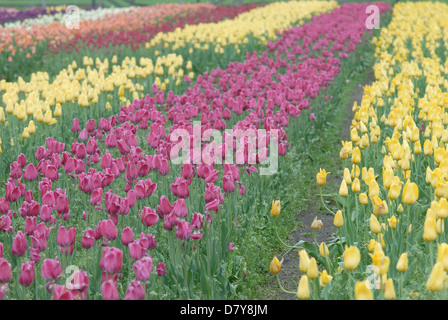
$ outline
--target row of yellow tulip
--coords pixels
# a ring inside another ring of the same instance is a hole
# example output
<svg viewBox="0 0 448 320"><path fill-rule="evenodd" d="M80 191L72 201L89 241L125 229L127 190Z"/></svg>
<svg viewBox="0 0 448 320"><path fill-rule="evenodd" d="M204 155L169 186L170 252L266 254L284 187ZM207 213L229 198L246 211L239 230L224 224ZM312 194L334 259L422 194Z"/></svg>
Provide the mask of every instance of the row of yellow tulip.
<svg viewBox="0 0 448 320"><path fill-rule="evenodd" d="M345 167L337 199L339 210L335 213L334 224L338 229L337 240L319 244L311 259L312 251L300 251L300 268L303 273L296 296L301 299L310 299L310 287L308 281L319 277L319 261L323 270L320 274L320 289L314 289L314 298L341 298L341 294L346 293L345 297L360 299L395 299L445 297L448 284L447 274L448 266L448 237L445 230L448 213L448 82L446 78L448 67L446 56L448 32L448 6L442 3L410 3L395 4L391 23L372 42L376 47L374 71L376 80L370 85L364 87L364 94L359 105L355 102L353 108L354 116L351 126L350 141L343 141L340 155ZM326 184L327 172L321 169L316 178L317 184L322 187ZM271 271L279 270L281 263L273 259ZM322 224L314 223L312 227L317 233Z"/></svg>
<svg viewBox="0 0 448 320"><path fill-rule="evenodd" d="M218 49L214 52L223 53L223 47L233 45L239 50L238 43L247 43L249 35L264 42L276 37L275 31L283 31L294 23L300 23L314 15L329 11L338 6L335 1L320 1L298 2L275 3L243 13L235 19L211 24L205 24L178 29L172 33L159 33L147 47L163 42L165 45L158 50L153 51L154 57L140 58L138 64L135 58L125 57L120 64L116 56L111 60L96 58L95 63L92 57L84 57L83 66L79 67L75 61L65 68L52 80L47 72L36 72L31 75L30 81L25 81L20 77L14 82L0 81L0 89L1 101L4 106L0 106L0 122L5 128L0 135L0 154L1 152L1 136L13 139L17 134L17 126L21 131L21 136L25 139L36 132L39 123L43 125L55 125L59 117L67 127L73 118L79 116L80 111L78 107L90 108L89 117L104 113L105 109L98 111L97 106L102 96L107 95L100 104L105 105L107 110L111 109L110 101L113 97L111 92L117 91L121 102L130 103L128 99L142 98L154 83L163 90L173 89L180 85L186 75L190 78L194 78L190 58L200 43L200 49L208 50L210 46ZM180 42L195 44L188 50L181 48ZM12 121L16 133L7 134L8 126ZM168 46L172 41L179 45Z"/></svg>

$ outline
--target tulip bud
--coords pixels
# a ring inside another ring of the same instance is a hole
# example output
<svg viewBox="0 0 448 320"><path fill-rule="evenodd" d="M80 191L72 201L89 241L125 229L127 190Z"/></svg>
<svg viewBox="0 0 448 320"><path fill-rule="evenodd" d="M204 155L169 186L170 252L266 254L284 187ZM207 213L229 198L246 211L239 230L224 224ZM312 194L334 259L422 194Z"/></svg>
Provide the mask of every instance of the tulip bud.
<svg viewBox="0 0 448 320"><path fill-rule="evenodd" d="M361 188L360 180L357 178L355 178L352 183L351 190L352 188L352 192L356 193L360 192Z"/></svg>
<svg viewBox="0 0 448 320"><path fill-rule="evenodd" d="M325 257L329 256L329 250L327 246L324 242L322 242L319 247L319 252L321 256L321 257L325 258Z"/></svg>
<svg viewBox="0 0 448 320"><path fill-rule="evenodd" d="M348 195L348 188L345 180L342 180L339 191L339 195L342 197L347 197Z"/></svg>
<svg viewBox="0 0 448 320"><path fill-rule="evenodd" d="M389 278L386 282L384 290L384 298L388 300L394 300L396 297L393 280L392 278Z"/></svg>
<svg viewBox="0 0 448 320"><path fill-rule="evenodd" d="M334 218L334 225L339 228L343 226L344 222L343 215L341 210L338 210Z"/></svg>
<svg viewBox="0 0 448 320"><path fill-rule="evenodd" d="M416 183L411 183L408 181L405 185L403 191L403 193L402 202L406 204L410 205L416 202L419 196L419 192L418 187Z"/></svg>
<svg viewBox="0 0 448 320"><path fill-rule="evenodd" d="M310 262L308 267L307 276L310 279L314 279L318 278L319 275L318 272L317 262L315 258L314 257L310 259Z"/></svg>
<svg viewBox="0 0 448 320"><path fill-rule="evenodd" d="M304 250L300 250L299 253L300 260L299 261L299 267L302 273L307 273L308 271L309 266L310 262L310 259L306 251Z"/></svg>
<svg viewBox="0 0 448 320"><path fill-rule="evenodd" d="M367 193L360 193L359 195L359 199L361 204L366 205L368 202L368 198L366 194Z"/></svg>
<svg viewBox="0 0 448 320"><path fill-rule="evenodd" d="M436 223L433 218L426 218L424 224L424 228L423 239L428 242L433 241L437 238L437 230Z"/></svg>
<svg viewBox="0 0 448 320"><path fill-rule="evenodd" d="M281 270L281 265L283 262L283 258L281 262L279 261L277 257L274 257L271 262L270 265L270 272L274 274L278 274Z"/></svg>
<svg viewBox="0 0 448 320"><path fill-rule="evenodd" d="M443 268L446 272L448 269L448 245L445 243L440 243L438 247L437 262L441 262L443 266Z"/></svg>
<svg viewBox="0 0 448 320"><path fill-rule="evenodd" d="M358 266L360 262L361 257L359 249L355 246L349 246L351 247L346 248L343 254L344 266L345 269L349 271L355 270Z"/></svg>
<svg viewBox="0 0 448 320"><path fill-rule="evenodd" d="M300 280L298 287L297 293L297 297L301 300L306 300L310 298L310 293L308 277L305 275L303 275Z"/></svg>
<svg viewBox="0 0 448 320"><path fill-rule="evenodd" d="M272 203L271 212L270 212L272 216L276 217L280 214L281 208L280 200L273 200Z"/></svg>
<svg viewBox="0 0 448 320"><path fill-rule="evenodd" d="M397 270L401 272L405 272L408 268L409 259L408 258L408 254L406 253L402 253L397 263L396 268Z"/></svg>
<svg viewBox="0 0 448 320"><path fill-rule="evenodd" d="M370 217L370 229L372 233L378 234L381 230L381 226L378 221L376 217L372 214Z"/></svg>

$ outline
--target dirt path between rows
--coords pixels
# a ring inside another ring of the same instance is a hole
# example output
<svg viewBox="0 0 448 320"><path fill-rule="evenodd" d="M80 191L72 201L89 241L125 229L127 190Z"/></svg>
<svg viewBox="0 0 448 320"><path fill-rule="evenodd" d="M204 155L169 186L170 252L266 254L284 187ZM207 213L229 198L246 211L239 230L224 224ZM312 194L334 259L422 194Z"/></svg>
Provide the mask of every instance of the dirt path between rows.
<svg viewBox="0 0 448 320"><path fill-rule="evenodd" d="M311 189L307 199L307 208L301 211L297 214L296 221L297 229L289 238L285 239L286 244L293 245L301 240L314 243L314 230L311 229L311 224L315 217L323 222L323 227L317 233L317 243L329 241L336 229L333 224L334 216L326 212L321 205L321 199L317 194L321 191L317 186ZM299 263L298 250L293 250L283 257L289 248L285 248L283 252L279 252L278 256L279 260L284 259L279 276L280 281L282 285L286 290L296 292L297 290L296 284L298 284L301 274L299 267ZM353 116L352 109L353 104L356 100L360 104L363 94L363 86L370 84L374 81L374 75L372 69L362 82L356 86L351 95L350 102L344 106L344 111L343 123L333 123L336 127L340 127L339 141L346 141L350 140L350 127ZM337 159L331 163L335 163L334 167L324 168L332 173L327 178L327 184L324 192L332 193L337 192L342 179L343 173L342 161L339 161L339 152L331 156ZM297 299L295 295L285 293L280 288L274 275L271 282L267 284L268 288L264 291L265 295L262 299L277 300L282 300ZM336 207L328 203L326 203L329 208L336 212ZM323 162L322 157L313 160L317 162Z"/></svg>

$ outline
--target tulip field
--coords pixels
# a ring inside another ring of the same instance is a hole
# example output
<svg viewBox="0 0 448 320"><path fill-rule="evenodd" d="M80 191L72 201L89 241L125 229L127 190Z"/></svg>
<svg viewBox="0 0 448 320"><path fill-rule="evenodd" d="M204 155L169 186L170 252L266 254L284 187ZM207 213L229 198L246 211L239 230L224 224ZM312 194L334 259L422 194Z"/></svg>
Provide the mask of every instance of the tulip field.
<svg viewBox="0 0 448 320"><path fill-rule="evenodd" d="M293 0L216 5L211 3L171 3L133 7L80 9L74 16L66 12L66 5L30 9L0 8L0 300L218 300L277 299L316 300L371 300L448 299L448 236L445 230L448 211L448 4L441 2L346 2L315 0ZM308 227L300 222L305 213L314 219ZM311 227L309 236L300 231ZM357 89L361 95L351 99Z"/></svg>

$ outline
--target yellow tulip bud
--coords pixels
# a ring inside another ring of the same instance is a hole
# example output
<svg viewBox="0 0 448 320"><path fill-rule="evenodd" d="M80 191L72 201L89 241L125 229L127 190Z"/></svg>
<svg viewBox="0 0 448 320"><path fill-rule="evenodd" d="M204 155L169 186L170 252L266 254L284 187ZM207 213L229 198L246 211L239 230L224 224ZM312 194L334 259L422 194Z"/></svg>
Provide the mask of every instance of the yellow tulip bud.
<svg viewBox="0 0 448 320"><path fill-rule="evenodd" d="M271 262L270 265L270 272L274 274L278 274L281 270L281 265L283 262L283 258L281 262L279 261L277 257L274 257Z"/></svg>
<svg viewBox="0 0 448 320"><path fill-rule="evenodd" d="M379 274L382 276L386 274L387 274L390 264L390 258L386 256L384 256L384 258L382 262L379 267Z"/></svg>
<svg viewBox="0 0 448 320"><path fill-rule="evenodd" d="M270 212L272 216L276 217L280 214L281 208L280 200L273 200L272 203L271 211Z"/></svg>
<svg viewBox="0 0 448 320"><path fill-rule="evenodd" d="M310 259L306 251L305 250L301 250L300 252L299 250L299 267L302 273L307 273L308 271L309 266L310 262Z"/></svg>
<svg viewBox="0 0 448 320"><path fill-rule="evenodd" d="M26 126L26 129L25 127L22 135L22 138L25 139L29 138L29 130Z"/></svg>
<svg viewBox="0 0 448 320"><path fill-rule="evenodd" d="M428 242L433 241L437 238L437 232L436 223L434 219L430 218L426 218L425 220L424 227L423 239Z"/></svg>
<svg viewBox="0 0 448 320"><path fill-rule="evenodd" d="M397 208L397 212L400 213L401 213L405 210L404 209L401 203L400 203Z"/></svg>
<svg viewBox="0 0 448 320"><path fill-rule="evenodd" d="M319 247L319 252L321 257L325 258L325 257L329 256L329 250L327 246L324 242L322 242Z"/></svg>
<svg viewBox="0 0 448 320"><path fill-rule="evenodd" d="M397 270L401 272L405 272L408 268L409 259L408 258L408 254L406 253L402 253L397 263L396 268Z"/></svg>
<svg viewBox="0 0 448 320"><path fill-rule="evenodd" d="M356 193L360 192L361 188L360 180L357 178L356 177L353 181L352 186L351 185L352 192Z"/></svg>
<svg viewBox="0 0 448 320"><path fill-rule="evenodd" d="M384 298L388 300L394 300L396 297L393 280L392 278L389 278L386 282L384 290Z"/></svg>
<svg viewBox="0 0 448 320"><path fill-rule="evenodd" d="M361 153L359 148L357 147L355 147L352 152L352 163L357 164L361 162Z"/></svg>
<svg viewBox="0 0 448 320"><path fill-rule="evenodd" d="M370 252L373 252L376 246L377 242L373 239L371 239L368 245L368 248Z"/></svg>
<svg viewBox="0 0 448 320"><path fill-rule="evenodd" d="M308 267L307 276L310 279L314 279L318 278L319 275L318 272L317 262L315 258L314 257L310 259L310 262Z"/></svg>
<svg viewBox="0 0 448 320"><path fill-rule="evenodd" d="M310 293L308 277L305 275L303 275L300 280L298 287L297 293L297 297L301 300L306 300L310 298Z"/></svg>
<svg viewBox="0 0 448 320"><path fill-rule="evenodd" d="M441 198L435 207L434 212L439 219L444 219L448 217L448 202L446 198Z"/></svg>
<svg viewBox="0 0 448 320"><path fill-rule="evenodd" d="M347 168L345 168L344 171L343 178L348 186L349 185L353 182L352 181L350 173L350 170Z"/></svg>
<svg viewBox="0 0 448 320"><path fill-rule="evenodd" d="M366 205L368 202L368 198L366 193L360 193L359 195L359 199L361 204Z"/></svg>
<svg viewBox="0 0 448 320"><path fill-rule="evenodd" d="M427 290L434 292L435 291L440 291L443 289L445 280L446 280L446 273L441 262L436 262L426 283L426 286Z"/></svg>
<svg viewBox="0 0 448 320"><path fill-rule="evenodd" d="M370 217L370 229L373 233L377 234L381 231L381 227L375 215L372 214Z"/></svg>
<svg viewBox="0 0 448 320"><path fill-rule="evenodd" d="M345 180L342 180L339 191L339 195L342 197L347 197L348 195L348 188L346 183Z"/></svg>
<svg viewBox="0 0 448 320"><path fill-rule="evenodd" d="M361 281L363 282L358 281L355 285L354 292L355 290L355 299L358 300L373 300L373 294L368 285L367 280L365 281Z"/></svg>
<svg viewBox="0 0 448 320"><path fill-rule="evenodd" d="M349 271L355 270L358 266L360 262L361 257L359 249L355 246L349 246L351 247L346 248L343 254L344 266L345 269Z"/></svg>
<svg viewBox="0 0 448 320"><path fill-rule="evenodd" d="M334 218L334 225L339 228L343 226L344 222L343 215L341 210L338 210Z"/></svg>

